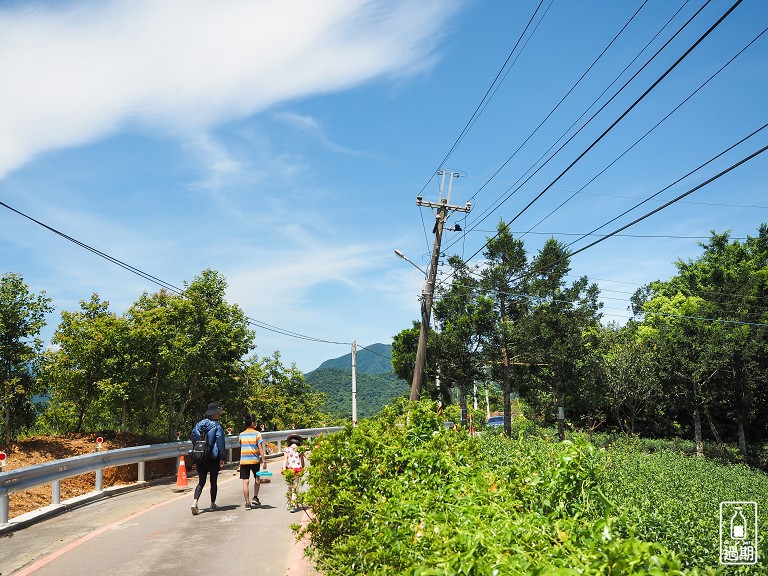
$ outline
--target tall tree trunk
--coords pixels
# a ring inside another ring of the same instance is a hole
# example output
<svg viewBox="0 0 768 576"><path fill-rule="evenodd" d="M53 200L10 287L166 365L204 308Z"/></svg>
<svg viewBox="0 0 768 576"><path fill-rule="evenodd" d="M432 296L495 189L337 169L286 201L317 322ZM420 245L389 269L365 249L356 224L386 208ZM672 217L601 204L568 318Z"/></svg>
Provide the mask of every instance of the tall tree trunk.
<svg viewBox="0 0 768 576"><path fill-rule="evenodd" d="M10 362L4 362L4 371L2 385L0 389L3 392L2 405L4 428L4 443L9 444L11 440L10 411L11 398L12 394L11 369Z"/></svg>
<svg viewBox="0 0 768 576"><path fill-rule="evenodd" d="M741 370L742 374L742 379L738 378L739 368L743 368L743 364L739 363L739 367L732 365L732 376L734 384L738 384L739 395L736 399L736 404L735 408L737 424L738 438L739 448L742 458L746 461L748 457L747 451L745 431L746 410L745 389L745 385L743 370Z"/></svg>
<svg viewBox="0 0 768 576"><path fill-rule="evenodd" d="M696 448L696 456L701 457L704 455L703 450L702 428L701 424L700 409L697 403L694 408L693 412L694 432L694 436Z"/></svg>
<svg viewBox="0 0 768 576"><path fill-rule="evenodd" d="M723 456L727 455L727 449L718 430L717 429L714 421L708 408L705 405L703 409L711 432L718 445L719 450Z"/></svg>
<svg viewBox="0 0 768 576"><path fill-rule="evenodd" d="M82 407L79 411L79 412L75 429L75 432L82 432L82 426L84 418L85 411L85 407Z"/></svg>
<svg viewBox="0 0 768 576"><path fill-rule="evenodd" d="M738 439L740 453L746 461L748 457L747 451L745 431L744 420L745 420L744 413L744 407L741 402L737 410Z"/></svg>
<svg viewBox="0 0 768 576"><path fill-rule="evenodd" d="M12 435L11 432L10 407L10 399L6 399L3 409L4 415L4 440L5 444L10 444Z"/></svg>
<svg viewBox="0 0 768 576"><path fill-rule="evenodd" d="M626 427L622 419L621 411L619 406L614 404L613 409L616 420L622 432L626 433L627 432Z"/></svg>
<svg viewBox="0 0 768 576"><path fill-rule="evenodd" d="M459 391L459 401L461 414L460 415L460 422L462 426L467 426L467 386L465 382L461 382L458 387Z"/></svg>
<svg viewBox="0 0 768 576"><path fill-rule="evenodd" d="M556 382L556 395L558 415L558 436L561 441L565 439L564 428L564 403L561 383L558 379Z"/></svg>
<svg viewBox="0 0 768 576"><path fill-rule="evenodd" d="M724 443L721 437L711 416L709 409L706 407L704 407L703 410L713 437L717 441L718 445L722 447Z"/></svg>
<svg viewBox="0 0 768 576"><path fill-rule="evenodd" d="M511 392L509 362L509 358L508 345L506 333L506 313L504 301L505 300L501 299L500 310L501 308L502 349L502 377L503 399L504 421L504 431L507 436L511 438L511 400L510 396Z"/></svg>

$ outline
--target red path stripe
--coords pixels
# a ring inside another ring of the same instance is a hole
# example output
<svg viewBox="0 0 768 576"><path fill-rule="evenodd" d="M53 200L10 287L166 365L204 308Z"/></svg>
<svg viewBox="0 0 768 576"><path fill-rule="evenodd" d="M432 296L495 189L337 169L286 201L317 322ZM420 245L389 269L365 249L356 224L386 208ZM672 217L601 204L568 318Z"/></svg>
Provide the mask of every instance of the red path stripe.
<svg viewBox="0 0 768 576"><path fill-rule="evenodd" d="M90 533L52 553L19 572L14 576L27 576L59 557L74 549L95 537L118 525L182 498L188 497L188 494L183 494L170 500L164 501L132 514L122 519L97 529Z"/></svg>

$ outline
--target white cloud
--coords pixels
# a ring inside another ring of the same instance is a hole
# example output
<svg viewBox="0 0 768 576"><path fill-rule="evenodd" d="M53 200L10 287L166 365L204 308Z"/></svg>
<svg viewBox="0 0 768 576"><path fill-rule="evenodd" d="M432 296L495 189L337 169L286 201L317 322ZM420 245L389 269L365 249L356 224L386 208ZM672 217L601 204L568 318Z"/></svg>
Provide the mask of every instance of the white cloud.
<svg viewBox="0 0 768 576"><path fill-rule="evenodd" d="M297 114L292 112L281 112L274 115L278 120L293 127L298 130L309 135L323 146L335 152L351 155L361 155L361 152L349 149L339 145L331 141L320 122L310 116Z"/></svg>
<svg viewBox="0 0 768 576"><path fill-rule="evenodd" d="M345 89L382 76L411 75L429 68L434 62L432 50L444 22L454 13L458 0L261 0L107 0L100 2L78 0L64 4L16 4L0 9L0 76L3 80L3 105L0 109L0 178L44 151L92 142L127 126L166 130L174 134L199 134L223 122L261 111L275 104L313 94Z"/></svg>
<svg viewBox="0 0 768 576"><path fill-rule="evenodd" d="M198 159L204 171L204 180L192 183L192 187L208 190L217 190L242 176L247 167L246 162L237 159L225 145L208 134L204 134L187 142L187 148L191 150L194 157Z"/></svg>

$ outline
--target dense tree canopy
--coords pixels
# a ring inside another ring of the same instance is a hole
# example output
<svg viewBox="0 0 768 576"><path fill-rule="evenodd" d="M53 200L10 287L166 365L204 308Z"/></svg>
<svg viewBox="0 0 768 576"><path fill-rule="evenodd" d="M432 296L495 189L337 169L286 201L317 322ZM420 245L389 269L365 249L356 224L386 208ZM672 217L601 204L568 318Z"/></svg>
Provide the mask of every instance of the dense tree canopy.
<svg viewBox="0 0 768 576"><path fill-rule="evenodd" d="M11 273L0 276L0 410L3 415L1 425L5 442L9 442L15 430L30 423L32 414L32 396L39 391L35 376L43 344L38 334L45 324L45 314L52 310L51 301L43 292L36 296L31 292L20 275Z"/></svg>
<svg viewBox="0 0 768 576"><path fill-rule="evenodd" d="M448 258L450 284L443 286L434 305L439 331L430 334L427 357L427 390L434 390L439 375L443 390L453 390L452 398L464 407L467 387L490 378L501 388L502 409L509 416L509 396L519 394L532 417L546 423L554 423L560 413L576 425L591 427L605 425L628 432L657 436L683 436L695 440L698 453L704 453L705 438L720 443L737 441L744 459L749 456L749 445L763 443L768 435L768 385L768 225L761 226L758 235L743 242L731 240L728 233L713 234L696 260L676 262L678 273L668 280L651 282L637 290L632 300L635 317L623 326L601 324L599 289L584 276L567 283L571 260L565 247L551 238L530 261L523 246L501 222L495 236L487 243L483 265L472 268L456 256ZM393 364L400 377L411 376L419 324L398 334L394 339ZM510 421L506 421L505 431L510 434Z"/></svg>
<svg viewBox="0 0 768 576"><path fill-rule="evenodd" d="M36 430L49 433L97 430L124 430L160 438L172 438L177 430L184 438L210 401L218 401L227 411L222 421L234 428L241 427L244 413L253 412L268 428L315 425L327 418L318 410L324 397L313 392L295 366L283 366L278 352L267 358L246 357L253 348L254 335L242 310L225 299L226 281L217 271L205 270L188 285L182 294L162 290L154 294L143 294L123 316L109 310L109 304L95 294L76 311L63 311L52 341L54 345L45 355L38 381L48 398L46 409L35 424Z"/></svg>
<svg viewBox="0 0 768 576"><path fill-rule="evenodd" d="M539 423L611 428L649 436L680 436L694 440L698 453L706 453L708 443L724 451L726 442L736 442L742 459L749 461L768 437L768 228L761 225L757 236L741 241L714 232L697 259L676 262L677 274L639 288L631 299L634 317L623 326L601 324L599 289L585 277L570 279L570 258L565 246L550 238L532 258L502 222L486 247L482 264L472 266L455 255L446 260L452 272L437 292L434 308L437 329L429 332L423 394L447 404L458 400L461 421L466 416L469 390L493 385L491 410L504 410L506 434L511 434L511 397L520 396L528 417ZM130 430L163 439L186 432L211 400L226 406L225 421L236 428L243 413L253 410L268 428L314 426L329 418L323 411L324 396L315 392L295 366L285 366L278 352L262 357L252 355L254 335L241 308L226 301L224 277L206 269L180 293L143 294L124 314L117 314L95 293L74 311L63 311L50 348L40 362L42 344L39 335L52 304L44 294L33 295L18 274L4 274L0 283L0 338L2 431L6 439L23 430L57 433L78 430ZM420 326L416 322L393 339L392 366L396 375L410 384ZM47 399L44 412L35 415L33 400L38 394Z"/></svg>

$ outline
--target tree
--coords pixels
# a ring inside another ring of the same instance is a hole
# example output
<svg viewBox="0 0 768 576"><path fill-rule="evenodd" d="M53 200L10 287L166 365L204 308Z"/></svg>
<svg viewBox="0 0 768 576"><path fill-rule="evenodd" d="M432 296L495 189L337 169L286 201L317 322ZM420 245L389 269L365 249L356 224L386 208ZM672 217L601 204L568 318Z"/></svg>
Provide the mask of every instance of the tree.
<svg viewBox="0 0 768 576"><path fill-rule="evenodd" d="M696 320L703 317L705 302L699 296L686 296L680 292L674 293L674 282L653 284L656 294L644 307L647 317L640 329L641 338L654 345L662 371L671 390L677 391L678 401L682 400L692 418L697 456L703 456L702 415L708 410L706 388L718 372L720 363L715 352L717 346L710 337L709 326Z"/></svg>
<svg viewBox="0 0 768 576"><path fill-rule="evenodd" d="M89 426L104 428L114 426L115 420L113 406L110 402L120 392L122 375L118 348L124 335L124 322L108 309L109 303L101 300L94 292L89 302L81 301L79 312L62 311L62 319L53 336L52 343L60 348L47 352L44 367L44 375L54 405L63 407L66 428L81 432L87 419Z"/></svg>
<svg viewBox="0 0 768 576"><path fill-rule="evenodd" d="M581 277L568 286L565 279L570 269L569 258L564 246L554 239L549 239L538 253L531 266L530 293L534 301L530 315L526 318L526 329L536 343L540 363L545 365L534 380L533 389L528 388L528 400L534 403L537 399L536 389L548 393L558 408L558 425L560 438L564 438L564 410L566 397L579 395L581 380L586 375L590 349L596 346L596 329L599 325L599 291L595 284L589 285L587 277Z"/></svg>
<svg viewBox="0 0 768 576"><path fill-rule="evenodd" d="M182 297L174 298L169 303L168 320L173 327L172 333L170 365L173 384L166 401L172 417L172 427L180 431L183 425L192 423L189 414L202 414L207 404L215 399L229 409L227 399L236 397L238 380L242 373L241 361L253 347L254 333L249 329L246 316L238 306L228 304L225 299L226 282L220 274L212 270L205 270L189 284Z"/></svg>
<svg viewBox="0 0 768 576"><path fill-rule="evenodd" d="M239 382L240 395L232 401L234 411L251 411L255 413L258 420L269 429L287 429L294 425L298 428L314 427L319 425L328 418L320 412L320 407L325 401L325 394L313 392L300 370L294 364L287 368L283 365L279 352L274 352L271 357L260 358L253 356L245 362L244 371Z"/></svg>
<svg viewBox="0 0 768 576"><path fill-rule="evenodd" d="M529 312L530 308L526 285L528 264L523 242L513 237L509 231L507 224L502 221L498 224L496 236L488 240L484 254L488 264L482 274L482 285L485 292L494 300L497 319L497 329L487 355L493 366L500 368L491 372L500 373L502 385L504 420L504 430L507 435L511 437L511 363L522 360L529 355L528 341L520 329L522 321ZM492 350L498 350L499 354L493 354Z"/></svg>
<svg viewBox="0 0 768 576"><path fill-rule="evenodd" d="M396 375L407 382L411 382L413 378L416 354L420 332L420 322L414 320L412 328L403 330L393 337L392 352L392 368ZM438 348L435 331L430 330L427 334L427 350L424 374L424 380L421 393L422 397L427 397L438 402L442 405L448 405L451 401L450 389L446 386L440 386L436 368Z"/></svg>
<svg viewBox="0 0 768 576"><path fill-rule="evenodd" d="M14 434L14 430L22 424L16 417L23 413L22 407L31 405L33 395L37 392L35 375L41 354L43 343L39 336L40 331L45 325L45 315L53 310L50 298L46 297L44 290L37 296L30 292L21 275L8 273L0 276L0 363L2 372L0 374L0 410L2 414L3 435L6 443L10 442Z"/></svg>
<svg viewBox="0 0 768 576"><path fill-rule="evenodd" d="M162 290L152 295L145 293L127 310L126 317L129 327L127 350L128 361L127 378L127 401L124 406L123 428L138 429L143 434L169 438L173 438L175 419L168 409L174 395L173 369L175 353L174 344L176 328L170 319L172 303L178 296Z"/></svg>
<svg viewBox="0 0 768 576"><path fill-rule="evenodd" d="M435 305L435 316L441 330L434 336L437 349L436 362L441 382L457 388L461 413L461 423L466 426L467 414L467 395L468 387L484 377L484 368L483 355L494 332L495 322L492 300L479 292L480 282L475 277L476 272L470 269L459 256L452 256L447 260L453 271L451 284L446 288L441 289L439 299Z"/></svg>
<svg viewBox="0 0 768 576"><path fill-rule="evenodd" d="M692 418L698 455L703 453L702 423L707 423L715 440L722 442L721 429L726 429L718 414L735 421L736 434L743 456L747 455L746 431L751 423L766 420L758 416L765 403L765 359L768 340L764 326L768 320L765 303L768 292L768 225L760 226L758 237L749 237L745 243L731 242L728 233L720 234L713 233L708 243L700 244L704 250L699 258L687 262L677 261L678 274L666 282L655 282L641 295L635 299L647 316L641 330L663 344L658 350L665 353L666 365L680 382L688 383L685 393L688 410Z"/></svg>
<svg viewBox="0 0 768 576"><path fill-rule="evenodd" d="M658 368L653 351L649 345L638 339L636 323L630 322L625 327L610 326L601 331L602 340L601 351L604 360L605 378L613 416L622 431L635 434L638 417L643 413L647 406L655 401L658 395Z"/></svg>

